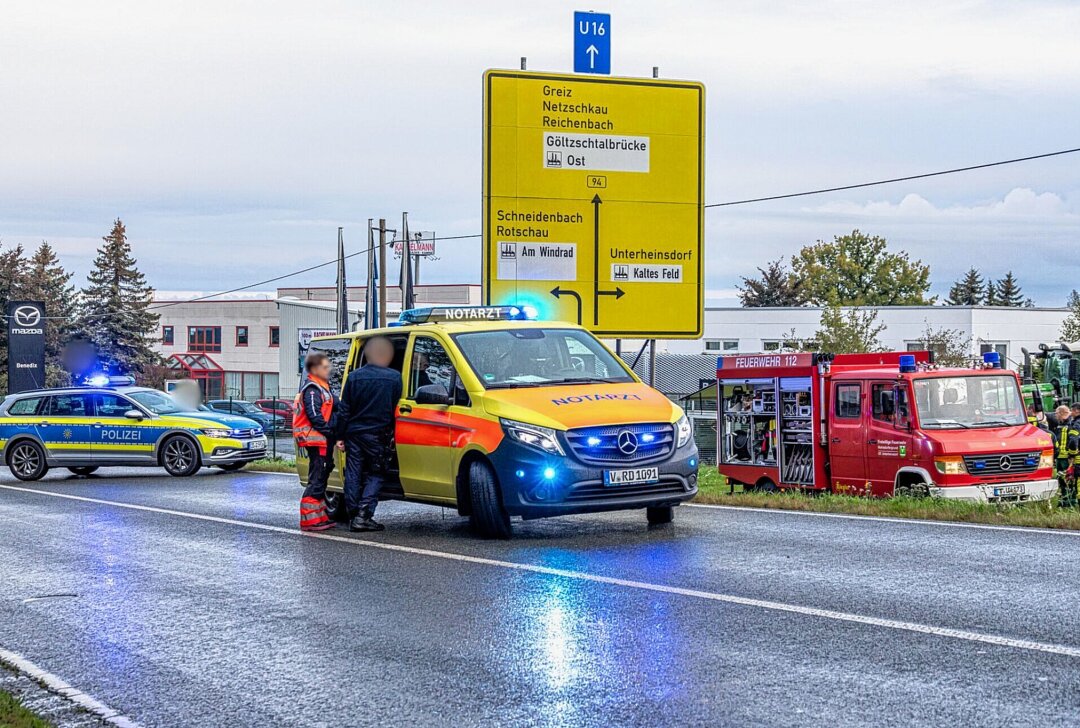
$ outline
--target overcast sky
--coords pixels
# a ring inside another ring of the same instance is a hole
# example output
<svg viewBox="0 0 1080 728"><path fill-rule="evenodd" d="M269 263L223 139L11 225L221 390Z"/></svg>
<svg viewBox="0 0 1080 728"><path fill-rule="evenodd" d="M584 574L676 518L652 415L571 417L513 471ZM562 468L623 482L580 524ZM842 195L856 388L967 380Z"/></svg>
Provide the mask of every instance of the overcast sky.
<svg viewBox="0 0 1080 728"><path fill-rule="evenodd" d="M0 8L0 237L5 246L50 240L82 281L101 237L118 215L125 221L141 267L159 290L212 292L274 276L334 257L337 225L343 225L350 250L366 245L366 218L384 216L394 224L407 209L414 228L456 236L480 232L481 74L488 67L516 68L522 55L532 70L570 71L573 11L589 4L354 0L342 2L111 2L8 0ZM714 202L866 181L1080 146L1080 3L1069 0L888 2L875 0L792 2L604 2L590 8L613 13L613 73L646 76L655 64L665 77L702 80L707 86L707 201ZM786 201L706 211L709 302L728 302L740 276L809 242L860 228L929 263L938 294L972 264L997 278L1011 268L1039 305L1059 305L1080 279L1080 154L936 179ZM425 267L424 282L479 282L479 241L441 242L442 260ZM332 284L333 267L284 284ZM350 268L350 281L360 283L365 275L359 258Z"/></svg>

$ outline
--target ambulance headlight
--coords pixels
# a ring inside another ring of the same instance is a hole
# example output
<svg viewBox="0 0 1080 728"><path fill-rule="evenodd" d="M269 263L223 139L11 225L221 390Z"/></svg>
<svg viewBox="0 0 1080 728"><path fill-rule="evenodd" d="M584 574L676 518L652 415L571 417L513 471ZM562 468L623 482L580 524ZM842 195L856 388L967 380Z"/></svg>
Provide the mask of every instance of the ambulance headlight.
<svg viewBox="0 0 1080 728"><path fill-rule="evenodd" d="M229 429L207 428L200 431L205 435L214 438L228 438L232 435L232 431Z"/></svg>
<svg viewBox="0 0 1080 728"><path fill-rule="evenodd" d="M561 456L565 453L558 441L556 431L553 429L511 420L503 419L501 421L505 432L509 437L521 443L547 453Z"/></svg>
<svg viewBox="0 0 1080 728"><path fill-rule="evenodd" d="M687 416L683 414L676 424L677 438L677 448L681 448L689 442L692 436L692 426Z"/></svg>

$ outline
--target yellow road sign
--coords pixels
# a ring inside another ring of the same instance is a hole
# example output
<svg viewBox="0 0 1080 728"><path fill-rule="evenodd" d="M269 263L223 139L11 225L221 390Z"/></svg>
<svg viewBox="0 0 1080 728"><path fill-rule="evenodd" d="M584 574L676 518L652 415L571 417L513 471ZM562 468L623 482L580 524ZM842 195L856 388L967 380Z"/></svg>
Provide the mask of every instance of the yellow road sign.
<svg viewBox="0 0 1080 728"><path fill-rule="evenodd" d="M578 322L600 335L613 337L698 338L702 335L703 295L703 163L704 86L700 83L646 79L595 77L515 71L488 71L484 77L484 281L487 304L531 304L546 317Z"/></svg>

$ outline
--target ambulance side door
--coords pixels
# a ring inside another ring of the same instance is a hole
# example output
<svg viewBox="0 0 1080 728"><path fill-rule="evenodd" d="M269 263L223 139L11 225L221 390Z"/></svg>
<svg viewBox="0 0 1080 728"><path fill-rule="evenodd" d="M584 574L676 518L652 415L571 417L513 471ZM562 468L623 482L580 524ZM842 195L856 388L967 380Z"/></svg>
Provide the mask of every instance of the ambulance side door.
<svg viewBox="0 0 1080 728"><path fill-rule="evenodd" d="M400 481L406 496L453 501L456 493L452 469L453 453L451 446L451 416L449 402L449 394L456 376L454 366L445 346L434 336L427 334L416 334L411 341L406 361L403 397L398 406L395 435ZM417 401L421 387L442 387L447 400L439 403Z"/></svg>
<svg viewBox="0 0 1080 728"><path fill-rule="evenodd" d="M829 414L829 457L831 485L836 492L856 494L861 494L865 491L867 480L866 466L867 416L864 400L866 387L864 382L856 380L831 381L831 408Z"/></svg>
<svg viewBox="0 0 1080 728"><path fill-rule="evenodd" d="M139 464L155 461L154 445L161 428L154 426L149 417L140 420L130 419L125 414L130 411L141 411L133 402L117 394L105 393L95 393L93 397L95 409L90 428L92 456L96 459L129 462Z"/></svg>

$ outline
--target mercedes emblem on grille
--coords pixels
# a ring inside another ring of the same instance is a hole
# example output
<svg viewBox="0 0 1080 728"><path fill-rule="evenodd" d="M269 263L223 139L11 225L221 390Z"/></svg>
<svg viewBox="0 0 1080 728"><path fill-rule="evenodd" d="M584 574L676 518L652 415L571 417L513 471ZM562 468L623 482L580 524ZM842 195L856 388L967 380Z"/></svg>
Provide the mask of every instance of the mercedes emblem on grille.
<svg viewBox="0 0 1080 728"><path fill-rule="evenodd" d="M634 433L628 430L622 430L618 432L617 441L618 448L623 455L632 455L638 450L638 438Z"/></svg>
<svg viewBox="0 0 1080 728"><path fill-rule="evenodd" d="M1007 456L1002 456L999 462L999 467L1002 471L1011 469L1011 457Z"/></svg>

